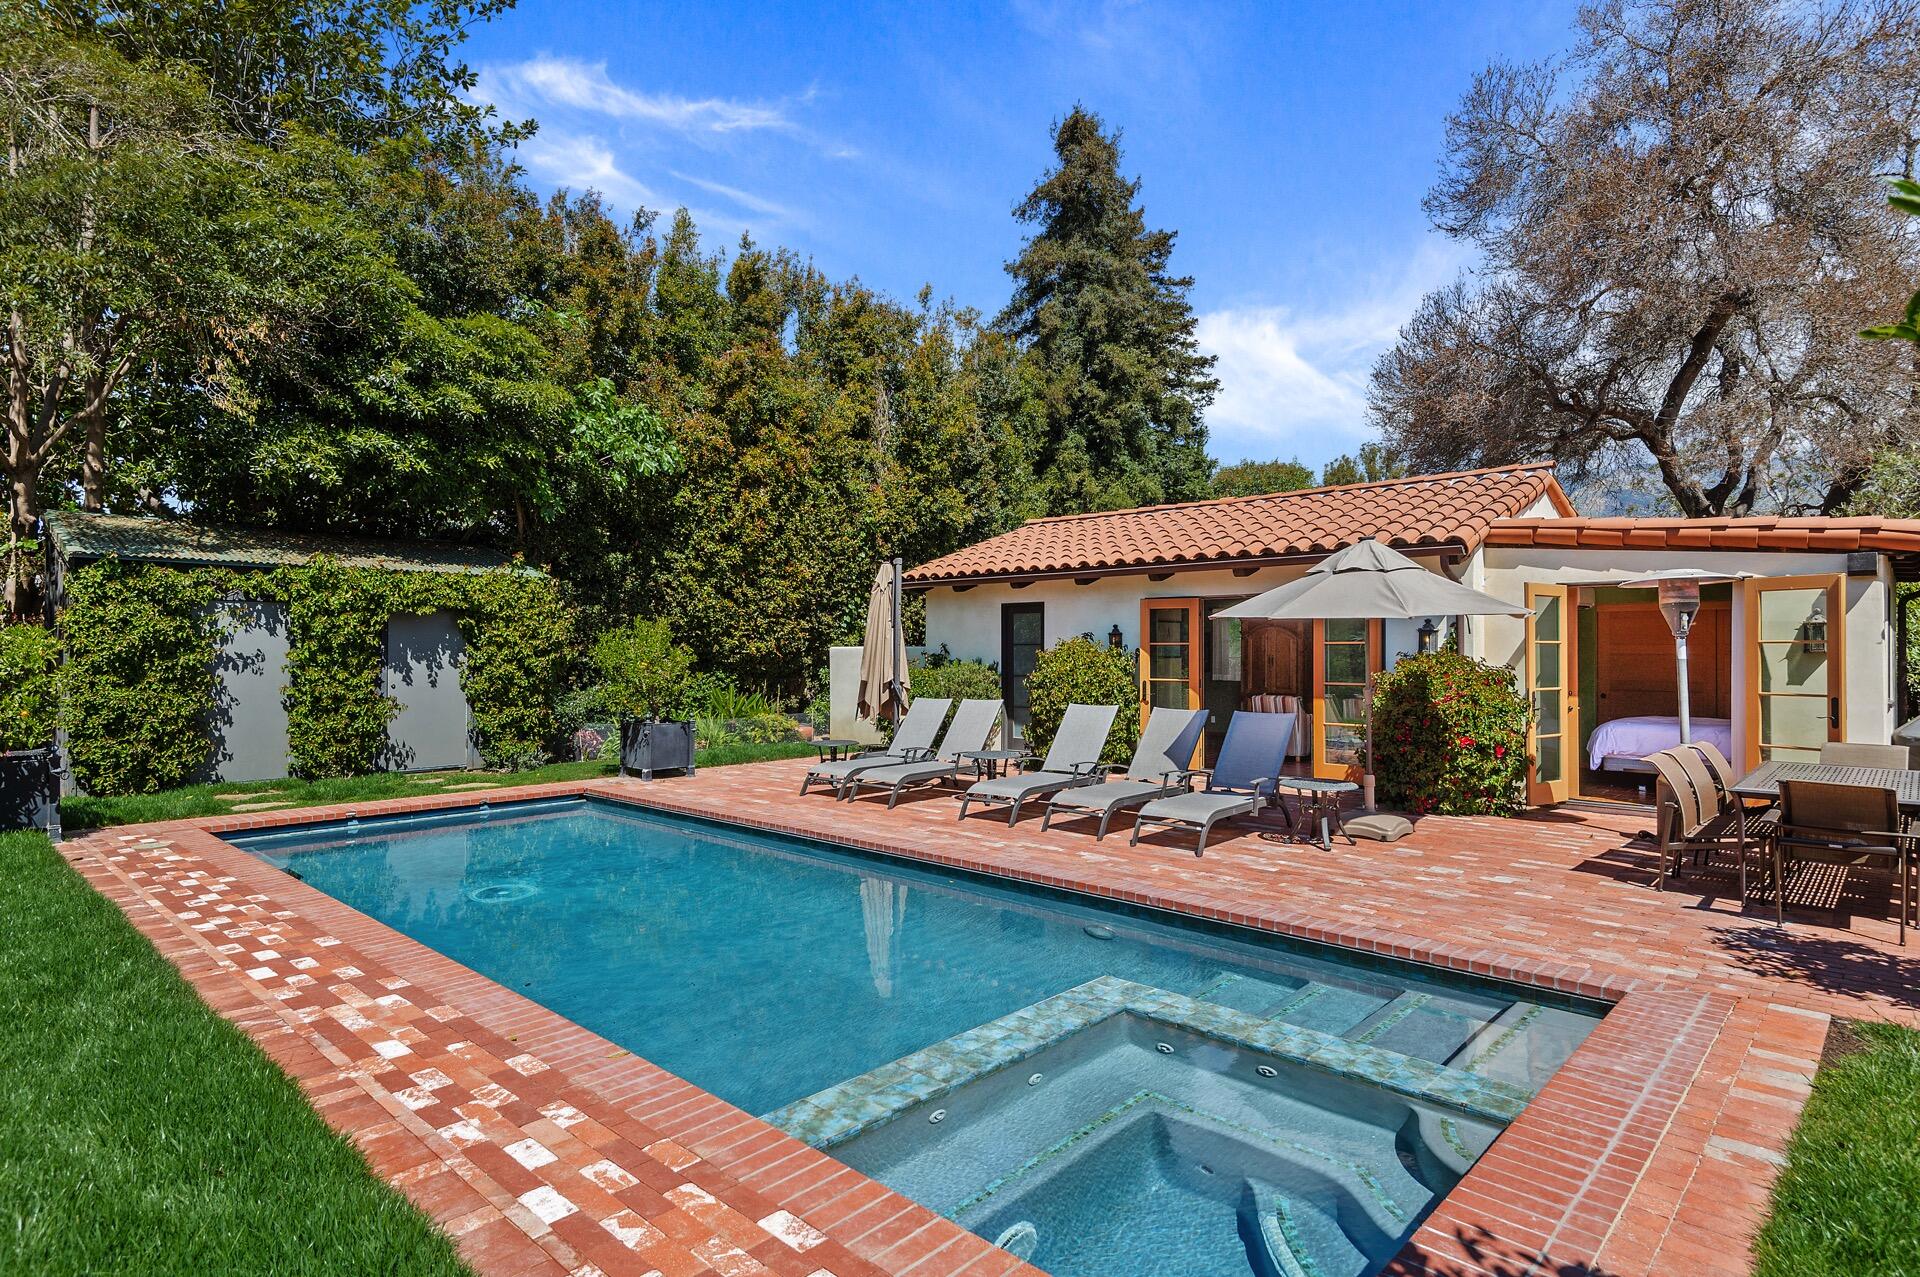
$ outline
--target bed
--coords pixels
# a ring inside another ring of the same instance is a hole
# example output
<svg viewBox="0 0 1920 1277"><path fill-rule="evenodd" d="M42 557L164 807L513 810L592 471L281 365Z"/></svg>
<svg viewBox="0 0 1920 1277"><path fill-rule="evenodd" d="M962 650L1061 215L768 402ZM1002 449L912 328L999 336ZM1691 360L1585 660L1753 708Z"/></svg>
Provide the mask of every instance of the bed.
<svg viewBox="0 0 1920 1277"><path fill-rule="evenodd" d="M1599 724L1587 741L1590 770L1646 772L1652 769L1642 760L1649 755L1681 744L1678 716L1647 715L1620 718ZM1724 718L1695 716L1690 719L1692 740L1714 744L1724 756L1732 757L1733 752L1731 720Z"/></svg>

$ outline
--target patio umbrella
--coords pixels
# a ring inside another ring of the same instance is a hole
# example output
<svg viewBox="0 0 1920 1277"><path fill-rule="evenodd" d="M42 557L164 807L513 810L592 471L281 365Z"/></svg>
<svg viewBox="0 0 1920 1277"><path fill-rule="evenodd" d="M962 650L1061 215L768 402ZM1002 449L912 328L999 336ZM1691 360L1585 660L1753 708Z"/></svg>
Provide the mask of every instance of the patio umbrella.
<svg viewBox="0 0 1920 1277"><path fill-rule="evenodd" d="M1410 619L1440 616L1499 615L1526 617L1529 609L1473 589L1429 569L1378 541L1366 538L1319 561L1300 578L1212 614L1214 619L1273 620L1349 619ZM1364 699L1366 719L1365 803L1370 810L1373 805L1373 758L1371 732L1371 688Z"/></svg>
<svg viewBox="0 0 1920 1277"><path fill-rule="evenodd" d="M897 558L882 563L872 587L864 636L857 698L859 714L865 719L898 718L906 709L909 686L909 678L900 595L902 561Z"/></svg>

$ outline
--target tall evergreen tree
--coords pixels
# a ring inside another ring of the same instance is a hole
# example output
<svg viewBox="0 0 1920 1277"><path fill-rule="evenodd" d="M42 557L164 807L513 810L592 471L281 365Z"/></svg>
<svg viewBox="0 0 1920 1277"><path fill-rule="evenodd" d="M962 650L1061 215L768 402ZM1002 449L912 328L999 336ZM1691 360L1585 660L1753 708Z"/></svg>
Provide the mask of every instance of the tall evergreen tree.
<svg viewBox="0 0 1920 1277"><path fill-rule="evenodd" d="M1136 200L1141 185L1120 175L1119 133L1107 133L1097 116L1077 105L1054 130L1056 165L1014 210L1017 219L1037 229L1008 269L1016 286L996 325L1019 344L1031 366L1041 407L1041 431L1031 448L1042 502L1050 514L1206 497L1211 470L1202 415L1217 391L1212 357L1199 353L1188 296L1192 281L1168 270L1176 233L1148 228Z"/></svg>

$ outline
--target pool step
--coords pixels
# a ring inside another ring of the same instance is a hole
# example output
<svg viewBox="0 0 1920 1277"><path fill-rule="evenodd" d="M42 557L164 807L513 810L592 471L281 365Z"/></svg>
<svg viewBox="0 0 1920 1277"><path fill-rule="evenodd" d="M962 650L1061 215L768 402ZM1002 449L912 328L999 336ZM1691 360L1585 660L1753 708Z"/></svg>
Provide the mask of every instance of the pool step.
<svg viewBox="0 0 1920 1277"><path fill-rule="evenodd" d="M1439 1063L1447 1061L1465 1043L1486 1027L1487 1021L1455 1011L1436 1001L1428 992L1411 991L1400 995L1345 1033L1350 1040Z"/></svg>
<svg viewBox="0 0 1920 1277"><path fill-rule="evenodd" d="M1248 1183L1246 1210L1252 1211L1254 1227L1249 1228L1243 1215L1243 1239L1247 1246L1250 1270L1259 1277L1357 1277L1371 1266L1367 1256L1337 1227L1333 1226L1318 1212L1302 1209L1298 1203L1264 1185Z"/></svg>
<svg viewBox="0 0 1920 1277"><path fill-rule="evenodd" d="M1337 1035L1345 1035L1374 1016L1393 1001L1388 995L1316 982L1310 982L1270 1009L1261 1012L1266 1018Z"/></svg>
<svg viewBox="0 0 1920 1277"><path fill-rule="evenodd" d="M1591 1021L1572 1012L1525 1002L1512 1004L1458 1047L1444 1062L1447 1066L1536 1092L1563 1063L1591 1029Z"/></svg>
<svg viewBox="0 0 1920 1277"><path fill-rule="evenodd" d="M1222 977L1212 985L1193 995L1197 999L1262 1018L1270 1018L1274 1009L1297 996L1303 989L1302 981L1294 980L1271 980L1239 974L1230 974Z"/></svg>

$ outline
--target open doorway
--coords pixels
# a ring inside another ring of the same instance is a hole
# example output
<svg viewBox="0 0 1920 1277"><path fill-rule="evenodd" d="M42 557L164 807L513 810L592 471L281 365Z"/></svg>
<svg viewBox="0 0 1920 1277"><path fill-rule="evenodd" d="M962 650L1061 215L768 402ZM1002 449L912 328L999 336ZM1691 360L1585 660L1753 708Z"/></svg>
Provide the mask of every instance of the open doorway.
<svg viewBox="0 0 1920 1277"><path fill-rule="evenodd" d="M1590 800L1651 803L1654 773L1641 759L1679 743L1677 667L1674 638L1650 591L1599 587L1580 591L1574 661L1577 670L1580 750L1577 795ZM1706 585L1688 643L1691 739L1715 744L1727 757L1733 758L1732 620L1730 585Z"/></svg>

